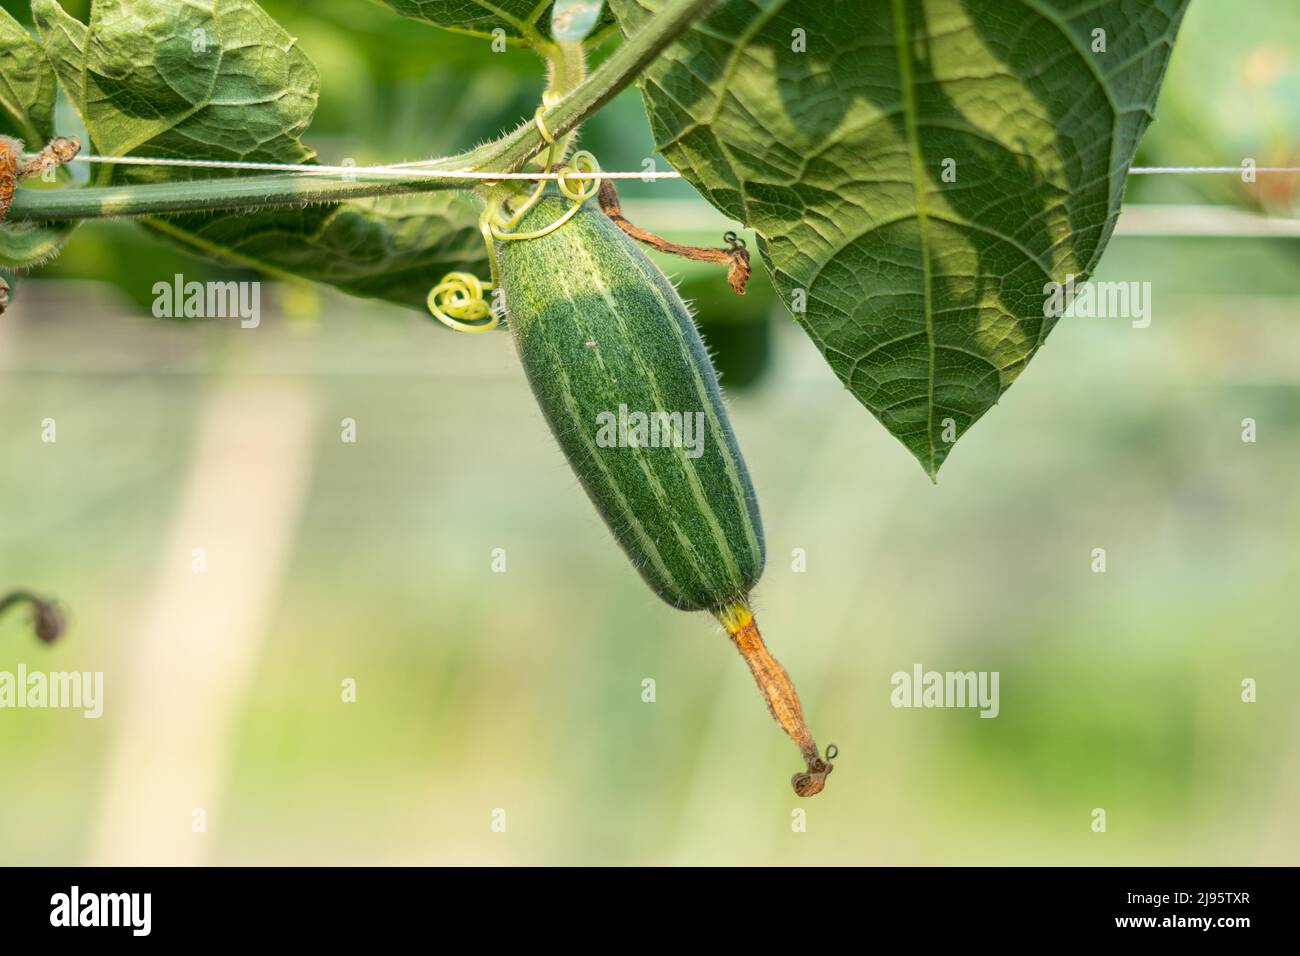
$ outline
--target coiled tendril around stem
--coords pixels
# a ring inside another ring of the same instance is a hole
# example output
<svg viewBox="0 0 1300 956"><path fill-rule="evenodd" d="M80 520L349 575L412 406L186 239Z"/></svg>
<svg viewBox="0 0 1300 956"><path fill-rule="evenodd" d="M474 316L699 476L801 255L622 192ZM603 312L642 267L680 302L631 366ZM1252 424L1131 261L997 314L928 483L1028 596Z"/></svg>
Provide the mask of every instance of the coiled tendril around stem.
<svg viewBox="0 0 1300 956"><path fill-rule="evenodd" d="M441 322L456 331L475 333L488 332L500 323L500 312L484 297L484 293L499 288L495 242L537 239L548 235L573 218L586 200L596 195L601 187L600 166L594 155L587 151L575 152L568 164L556 168L556 161L567 152L570 136L556 141L545 122L545 111L554 101L554 95L546 93L535 117L537 128L549 145L543 165L544 172L557 172L556 185L560 193L572 203L568 210L546 226L532 231L518 232L513 229L543 196L548 180L541 180L523 200L510 186L497 184L489 194L486 208L480 220L491 276L488 282L466 272L450 272L430 291L427 302L431 314Z"/></svg>

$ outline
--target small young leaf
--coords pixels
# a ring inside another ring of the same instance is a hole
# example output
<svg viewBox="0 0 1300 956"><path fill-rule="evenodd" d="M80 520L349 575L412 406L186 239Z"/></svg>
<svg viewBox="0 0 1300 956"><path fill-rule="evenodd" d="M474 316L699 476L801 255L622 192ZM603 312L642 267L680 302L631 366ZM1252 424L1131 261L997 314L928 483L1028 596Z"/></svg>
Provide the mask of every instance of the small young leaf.
<svg viewBox="0 0 1300 956"><path fill-rule="evenodd" d="M0 223L0 267L9 270L30 269L56 256L77 224L73 223L44 224L20 223Z"/></svg>
<svg viewBox="0 0 1300 956"><path fill-rule="evenodd" d="M449 31L490 38L501 35L510 43L528 43L545 38L545 30L539 28L538 23L550 22L549 13L553 5L545 0L439 0L382 0L401 15L425 21ZM578 0L579 5L598 8L594 25L604 26L612 24L614 19L608 9L600 10L597 0ZM590 26L581 36L555 38L581 40L593 31ZM556 5L571 4L574 0L560 0Z"/></svg>
<svg viewBox="0 0 1300 956"><path fill-rule="evenodd" d="M79 109L83 99L82 56L87 30L87 26L65 12L57 0L32 0L31 7L34 22L48 62L68 97Z"/></svg>
<svg viewBox="0 0 1300 956"><path fill-rule="evenodd" d="M547 3L534 0L497 0L491 3L484 0L383 0L386 4L403 16L426 21L447 30L478 36L491 37L494 30L502 30L510 41L520 41L537 35L536 24L548 7Z"/></svg>
<svg viewBox="0 0 1300 956"><path fill-rule="evenodd" d="M752 227L780 295L846 386L935 476L957 438L997 402L1041 345L1055 322L1044 314L1045 283L1086 278L1096 266L1118 216L1129 164L1149 121L1186 0L872 0L727 0L650 68L641 85L656 141L670 162L722 212ZM662 5L662 0L610 0L625 33L631 33Z"/></svg>
<svg viewBox="0 0 1300 956"><path fill-rule="evenodd" d="M36 40L4 9L0 7L0 133L23 139L29 149L38 150L53 136L53 112L57 88L53 72Z"/></svg>
<svg viewBox="0 0 1300 956"><path fill-rule="evenodd" d="M53 135L53 115L57 84L54 73L39 44L6 10L0 7L0 134L20 138L29 150L40 150ZM76 224L45 225L4 223L0 225L0 265L7 269L26 269L56 256Z"/></svg>

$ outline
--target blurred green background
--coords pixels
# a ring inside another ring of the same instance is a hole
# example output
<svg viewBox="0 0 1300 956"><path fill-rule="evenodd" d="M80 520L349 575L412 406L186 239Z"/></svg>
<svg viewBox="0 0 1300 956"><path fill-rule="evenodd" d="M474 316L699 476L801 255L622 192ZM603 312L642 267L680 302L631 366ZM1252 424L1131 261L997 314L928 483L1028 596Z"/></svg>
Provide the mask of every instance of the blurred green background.
<svg viewBox="0 0 1300 956"><path fill-rule="evenodd" d="M1295 864L1300 861L1300 592L1300 238L1295 238L1296 177L1245 186L1232 177L1134 177L1128 196L1146 218L1113 240L1098 278L1152 282L1153 324L1070 319L931 485L913 459L846 393L761 280L740 300L717 272L663 261L698 305L764 510L770 566L755 599L769 645L797 681L814 733L842 751L825 795L799 803L787 787L798 754L770 720L743 664L711 620L660 605L624 561L552 442L504 335L456 336L420 315L302 285L263 283L263 325L153 319L151 286L161 277L254 278L181 255L125 224L85 225L59 259L21 279L0 325L0 589L23 584L61 597L73 613L72 632L52 649L37 645L19 614L0 620L0 669L103 671L105 716L55 710L0 710L0 863L745 863ZM308 140L326 160L393 161L451 151L507 128L534 106L543 81L535 58L400 19L375 4L265 2L321 68L322 103ZM1292 4L1197 1L1188 15L1141 164L1300 163L1300 14ZM890 675L918 663L929 669L1000 671L1001 716L890 707ZM631 216L682 241L711 241L731 225L681 183L628 183ZM584 142L608 169L637 169L653 147L636 92L625 93L584 129ZM1220 213L1269 214L1278 236L1251 235ZM1242 679L1258 681L1258 703L1240 701ZM1107 549L1107 573L1090 570L1095 547ZM57 421L58 442L40 441L45 418ZM1092 832L1092 809L1106 809L1107 832ZM1241 442L1246 417L1258 422L1258 442ZM208 572L192 573L193 548L204 548ZM356 421L357 442L340 441L344 419ZM793 549L805 549L807 572L792 571ZM1188 211L1211 224L1187 236Z"/></svg>

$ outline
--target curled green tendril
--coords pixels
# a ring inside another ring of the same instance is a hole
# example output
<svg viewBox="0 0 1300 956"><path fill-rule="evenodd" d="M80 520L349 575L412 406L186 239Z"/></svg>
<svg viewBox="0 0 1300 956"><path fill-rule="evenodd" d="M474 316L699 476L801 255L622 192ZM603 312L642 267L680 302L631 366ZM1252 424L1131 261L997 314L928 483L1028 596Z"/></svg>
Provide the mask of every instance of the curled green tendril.
<svg viewBox="0 0 1300 956"><path fill-rule="evenodd" d="M555 168L557 159L566 154L572 134L559 141L554 139L544 121L545 110L554 100L554 94L546 93L535 115L537 128L549 145L542 167L544 172L557 172L556 186L560 194L571 201L570 208L546 227L519 233L513 229L537 203L545 192L548 180L540 180L527 196L517 203L518 193L508 185L496 184L490 193L480 223L490 268L490 281L485 282L467 272L450 272L430 291L427 302L432 315L453 330L472 333L487 332L497 327L501 318L483 294L500 287L495 242L536 239L550 234L573 218L586 200L596 195L600 187L600 166L594 155L586 150L575 152L567 164Z"/></svg>

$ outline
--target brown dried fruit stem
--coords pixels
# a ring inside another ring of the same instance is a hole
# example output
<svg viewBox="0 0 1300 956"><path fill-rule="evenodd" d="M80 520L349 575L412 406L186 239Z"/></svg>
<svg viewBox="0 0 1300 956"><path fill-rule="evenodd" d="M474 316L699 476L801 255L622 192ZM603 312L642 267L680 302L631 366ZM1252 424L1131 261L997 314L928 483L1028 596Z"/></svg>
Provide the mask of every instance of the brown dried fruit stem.
<svg viewBox="0 0 1300 956"><path fill-rule="evenodd" d="M805 721L796 689L786 670L767 650L751 610L744 601L738 601L719 610L717 616L748 665L773 717L800 749L807 766L806 771L792 775L792 785L797 795L807 798L823 790L827 776L833 771L833 764L823 758ZM834 745L827 750L827 757L833 756Z"/></svg>
<svg viewBox="0 0 1300 956"><path fill-rule="evenodd" d="M737 295L744 295L751 272L749 255L743 241L728 233L730 245L725 248L701 247L684 245L672 242L639 227L627 220L622 213L617 189L611 180L603 179L597 197L603 212L629 236L660 251L697 261L712 262L728 266L728 281Z"/></svg>

